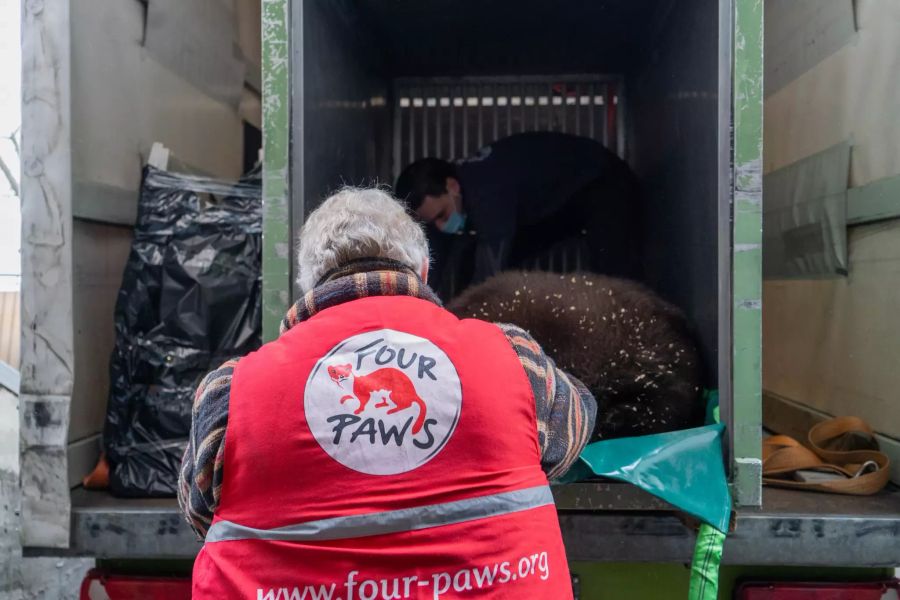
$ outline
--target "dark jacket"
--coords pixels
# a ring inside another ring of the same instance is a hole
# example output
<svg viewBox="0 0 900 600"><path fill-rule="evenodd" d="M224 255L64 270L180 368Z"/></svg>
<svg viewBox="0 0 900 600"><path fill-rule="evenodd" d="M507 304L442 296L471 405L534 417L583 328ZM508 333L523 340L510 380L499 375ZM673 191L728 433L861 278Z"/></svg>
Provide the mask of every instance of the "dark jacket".
<svg viewBox="0 0 900 600"><path fill-rule="evenodd" d="M531 132L506 137L483 148L474 156L458 163L457 170L462 189L464 210L467 215L466 230L462 235L450 236L432 231L431 236L436 257L434 279L429 280L438 286L443 296L447 286L445 268L458 270L454 275L461 278L453 287L458 291L467 284L477 283L511 266L510 260L518 253L516 246L525 243L533 246L546 236L539 235L549 228L563 236L567 225L575 227L582 211L576 211L572 205L587 186L602 180L622 180L631 178L628 166L611 151L592 139L551 132Z"/></svg>

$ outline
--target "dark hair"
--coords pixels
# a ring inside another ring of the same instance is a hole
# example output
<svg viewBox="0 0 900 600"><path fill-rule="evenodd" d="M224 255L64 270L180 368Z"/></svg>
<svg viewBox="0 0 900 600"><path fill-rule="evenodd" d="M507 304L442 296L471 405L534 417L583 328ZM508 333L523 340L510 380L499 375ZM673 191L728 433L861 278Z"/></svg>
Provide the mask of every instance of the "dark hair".
<svg viewBox="0 0 900 600"><path fill-rule="evenodd" d="M425 158L416 161L404 168L396 182L394 193L397 198L406 202L412 211L417 210L424 200L425 196L430 195L437 196L447 193L446 182L448 177L457 177L455 166L450 162L436 158Z"/></svg>

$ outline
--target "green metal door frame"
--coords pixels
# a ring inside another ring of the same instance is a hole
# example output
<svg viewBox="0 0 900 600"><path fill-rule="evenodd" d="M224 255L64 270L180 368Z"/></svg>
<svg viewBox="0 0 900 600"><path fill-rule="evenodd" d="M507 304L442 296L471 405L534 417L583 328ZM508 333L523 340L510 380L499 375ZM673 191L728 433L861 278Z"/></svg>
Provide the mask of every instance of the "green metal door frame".
<svg viewBox="0 0 900 600"><path fill-rule="evenodd" d="M291 81L290 38L290 0L262 0L261 20L262 38L263 185L263 289L262 300L263 340L267 342L277 338L281 321L291 302L291 269L290 170L290 112L291 102L290 85Z"/></svg>
<svg viewBox="0 0 900 600"><path fill-rule="evenodd" d="M761 302L762 187L761 183L763 76L763 0L721 0L720 7L731 26L729 43L721 51L730 50L731 86L730 114L720 119L720 129L733 125L733 144L726 131L720 131L721 193L724 209L720 224L726 232L730 222L729 252L723 252L723 260L729 260L722 270L723 286L730 286L731 304L722 310L721 322L727 326L719 340L730 341L732 362L720 370L720 386L731 392L729 405L723 408L731 435L731 471L736 502L740 505L758 505L761 500ZM278 336L279 324L292 299L292 223L302 222L291 215L291 116L292 88L291 74L303 66L292 69L292 53L290 32L292 0L262 0L262 63L264 160L263 165L263 335L266 342ZM727 78L728 68L721 72Z"/></svg>
<svg viewBox="0 0 900 600"><path fill-rule="evenodd" d="M732 397L731 407L732 472L735 500L738 505L759 505L761 501L761 337L762 257L763 41L763 0L734 0L733 56L733 166L732 295Z"/></svg>

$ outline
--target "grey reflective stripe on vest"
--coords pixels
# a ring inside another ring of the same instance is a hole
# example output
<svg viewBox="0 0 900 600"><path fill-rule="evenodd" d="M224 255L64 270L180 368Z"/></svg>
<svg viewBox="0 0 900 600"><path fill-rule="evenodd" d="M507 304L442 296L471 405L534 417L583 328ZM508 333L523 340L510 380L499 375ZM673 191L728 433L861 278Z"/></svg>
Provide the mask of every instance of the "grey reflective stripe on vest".
<svg viewBox="0 0 900 600"><path fill-rule="evenodd" d="M553 504L554 500L549 486L540 486L444 503L380 512L324 519L269 529L258 529L244 526L228 521L219 521L213 524L206 536L206 543L254 539L288 541L312 541L346 539L403 532L459 523L507 514Z"/></svg>

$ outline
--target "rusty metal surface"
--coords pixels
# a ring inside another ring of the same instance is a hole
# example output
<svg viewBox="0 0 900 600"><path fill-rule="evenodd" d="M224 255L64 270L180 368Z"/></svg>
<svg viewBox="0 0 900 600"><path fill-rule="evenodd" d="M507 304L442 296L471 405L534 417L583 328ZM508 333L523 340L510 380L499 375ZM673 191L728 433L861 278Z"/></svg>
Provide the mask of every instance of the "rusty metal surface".
<svg viewBox="0 0 900 600"><path fill-rule="evenodd" d="M764 490L764 507L738 511L735 528L726 541L724 560L726 564L883 567L900 565L900 490L893 487L874 497L860 498L770 489ZM560 521L569 559L579 561L620 562L690 562L696 537L676 513L663 509L665 504L630 486L610 483L585 483L556 487L554 492L560 512ZM201 546L183 520L174 500L121 500L103 493L76 489L72 496L72 552L104 558L192 558Z"/></svg>

